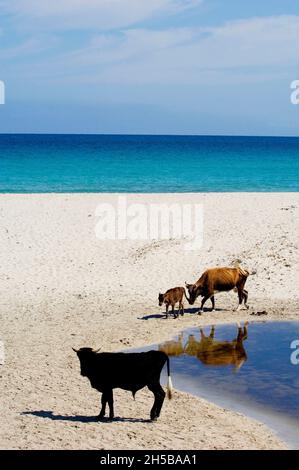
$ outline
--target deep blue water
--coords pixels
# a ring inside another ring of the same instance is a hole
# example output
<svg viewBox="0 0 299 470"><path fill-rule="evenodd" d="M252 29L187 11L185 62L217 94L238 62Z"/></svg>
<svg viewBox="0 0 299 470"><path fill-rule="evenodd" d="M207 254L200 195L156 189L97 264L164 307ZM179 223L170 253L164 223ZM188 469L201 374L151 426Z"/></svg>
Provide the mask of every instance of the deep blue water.
<svg viewBox="0 0 299 470"><path fill-rule="evenodd" d="M0 135L0 192L174 192L249 191L299 191L299 138L195 136L162 136L46 135Z"/></svg>

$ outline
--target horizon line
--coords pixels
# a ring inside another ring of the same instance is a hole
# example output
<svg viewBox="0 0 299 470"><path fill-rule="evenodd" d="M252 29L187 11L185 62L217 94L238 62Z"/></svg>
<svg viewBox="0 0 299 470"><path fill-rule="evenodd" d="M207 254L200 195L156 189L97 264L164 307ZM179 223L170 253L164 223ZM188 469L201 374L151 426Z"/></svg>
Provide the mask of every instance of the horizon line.
<svg viewBox="0 0 299 470"><path fill-rule="evenodd" d="M218 137L243 138L286 138L299 139L299 135L262 135L240 134L179 134L165 133L167 134L159 133L100 133L86 132L80 133L50 132L0 132L0 136L10 136L14 135L25 136L44 136L48 135L55 136L101 136L105 137L112 136L119 137L123 136L132 137L211 137L209 138Z"/></svg>

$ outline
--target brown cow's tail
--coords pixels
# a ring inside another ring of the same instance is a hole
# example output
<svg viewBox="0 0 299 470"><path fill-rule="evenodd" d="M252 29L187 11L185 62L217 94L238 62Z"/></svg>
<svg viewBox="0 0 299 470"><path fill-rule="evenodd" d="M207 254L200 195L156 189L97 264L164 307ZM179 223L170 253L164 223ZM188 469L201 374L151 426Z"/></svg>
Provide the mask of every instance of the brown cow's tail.
<svg viewBox="0 0 299 470"><path fill-rule="evenodd" d="M238 271L239 269L240 274L246 277L250 276L248 275L250 274L248 270L244 269L240 266L238 266Z"/></svg>
<svg viewBox="0 0 299 470"><path fill-rule="evenodd" d="M172 398L172 394L173 390L172 382L170 374L170 367L169 358L167 355L167 373L168 377L167 384L167 398L170 400Z"/></svg>
<svg viewBox="0 0 299 470"><path fill-rule="evenodd" d="M251 272L246 269L241 268L239 265L238 267L240 274L246 277L250 276L248 275L253 275L257 274L257 271L255 270L251 271Z"/></svg>

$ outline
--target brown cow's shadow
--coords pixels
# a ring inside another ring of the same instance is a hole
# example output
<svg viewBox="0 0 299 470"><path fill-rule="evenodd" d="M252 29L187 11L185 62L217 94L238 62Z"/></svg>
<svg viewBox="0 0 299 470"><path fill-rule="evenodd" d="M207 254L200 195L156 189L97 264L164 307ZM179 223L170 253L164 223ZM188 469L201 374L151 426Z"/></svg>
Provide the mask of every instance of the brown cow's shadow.
<svg viewBox="0 0 299 470"><path fill-rule="evenodd" d="M165 311L164 313L145 315L142 317L138 317L136 318L142 320L157 319L167 319ZM197 314L199 310L199 307L193 308L195 307L191 308L185 308L184 311L186 313L193 314ZM231 311L231 309L216 308L214 311L218 312L223 311L223 312L227 311ZM207 313L211 312L211 308L208 308L208 307L203 309L203 313ZM179 315L179 310L175 310L175 315ZM169 318L174 318L172 314L173 313L169 313ZM181 317L181 315L178 316Z"/></svg>
<svg viewBox="0 0 299 470"><path fill-rule="evenodd" d="M194 307L192 308L185 308L184 311L186 313L197 314L199 310L199 307L194 308ZM229 309L220 308L216 308L215 307L214 312L227 311L232 311ZM207 307L204 307L203 309L203 313L207 313L212 312L211 308Z"/></svg>
<svg viewBox="0 0 299 470"><path fill-rule="evenodd" d="M20 413L23 415L29 415L53 420L54 421L64 421L86 423L91 423L96 422L100 424L104 423L121 422L129 422L136 423L140 422L145 423L152 422L151 420L147 419L130 418L114 417L113 420L105 419L99 421L97 416L73 415L61 415L57 414L56 416L52 411L39 410L41 411L30 411Z"/></svg>

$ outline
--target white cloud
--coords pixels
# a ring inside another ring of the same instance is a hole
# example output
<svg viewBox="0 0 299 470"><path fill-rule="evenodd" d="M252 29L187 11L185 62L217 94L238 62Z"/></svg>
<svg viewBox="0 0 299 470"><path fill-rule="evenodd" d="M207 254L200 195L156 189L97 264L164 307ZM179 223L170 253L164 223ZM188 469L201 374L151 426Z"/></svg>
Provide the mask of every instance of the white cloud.
<svg viewBox="0 0 299 470"><path fill-rule="evenodd" d="M222 68L225 67L245 67L274 65L293 64L298 63L298 57L295 52L296 43L298 43L299 37L299 16L289 16L285 15L274 17L260 17L230 22L220 27L207 29L209 36L201 43L196 45L195 50L198 54L198 58L208 67Z"/></svg>
<svg viewBox="0 0 299 470"><path fill-rule="evenodd" d="M45 53L47 47L50 48L57 43L56 38L48 37L45 45L44 41L38 38L30 38L11 46L4 48L0 49L0 61L12 61L17 58L18 59L22 59L26 58L28 61L28 57L42 52Z"/></svg>
<svg viewBox="0 0 299 470"><path fill-rule="evenodd" d="M189 28L178 28L159 31L142 29L129 29L117 34L110 33L94 36L89 45L64 56L62 60L69 72L84 70L84 79L91 82L122 83L198 83L209 80L221 74L234 80L237 74L242 75L245 80L247 74L249 82L253 80L255 75L259 80L262 75L268 79L271 73L284 73L287 68L299 66L299 57L296 53L296 46L299 40L299 16L281 16L275 17L255 18L231 22L218 27L193 29Z"/></svg>
<svg viewBox="0 0 299 470"><path fill-rule="evenodd" d="M115 84L175 84L230 83L243 83L262 80L267 81L284 78L299 65L299 57L296 52L299 39L299 16L286 16L261 17L232 21L217 27L201 28L177 28L156 30L143 28L123 28L116 31L108 31L90 36L86 45L81 47L68 45L67 52L61 44L60 52L56 49L50 56L46 54L43 59L39 56L35 62L28 63L26 71L24 66L15 62L12 66L16 74L24 73L36 80L43 79L65 81L74 83Z"/></svg>
<svg viewBox="0 0 299 470"><path fill-rule="evenodd" d="M13 19L24 27L23 21L34 28L45 28L53 30L88 29L94 28L100 30L105 30L118 28L128 26L160 14L173 14L185 9L194 7L199 4L203 0L1 0L0 3L1 10L5 13L13 15Z"/></svg>
<svg viewBox="0 0 299 470"><path fill-rule="evenodd" d="M178 28L158 31L142 29L130 29L116 35L112 34L102 34L93 37L89 46L73 52L68 56L69 64L88 65L103 65L121 63L129 63L142 61L146 61L153 55L160 51L166 51L175 47L191 41L195 34L194 30L187 28Z"/></svg>

